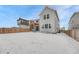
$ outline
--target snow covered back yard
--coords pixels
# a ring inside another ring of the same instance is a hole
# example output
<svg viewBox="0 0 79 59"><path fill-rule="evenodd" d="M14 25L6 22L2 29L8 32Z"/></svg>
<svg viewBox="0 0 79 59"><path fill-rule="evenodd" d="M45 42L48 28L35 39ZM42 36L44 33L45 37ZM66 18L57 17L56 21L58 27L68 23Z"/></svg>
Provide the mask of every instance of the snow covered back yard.
<svg viewBox="0 0 79 59"><path fill-rule="evenodd" d="M64 33L50 34L35 32L27 32L23 33L16 33L4 34L0 34L0 53L3 54L31 54L29 53L36 54L40 54L38 53L42 54L40 53L45 54L51 53L49 54L53 53L51 54L55 54L62 53L60 54L64 53L62 54L67 53L79 53L79 42L76 41L65 34Z"/></svg>

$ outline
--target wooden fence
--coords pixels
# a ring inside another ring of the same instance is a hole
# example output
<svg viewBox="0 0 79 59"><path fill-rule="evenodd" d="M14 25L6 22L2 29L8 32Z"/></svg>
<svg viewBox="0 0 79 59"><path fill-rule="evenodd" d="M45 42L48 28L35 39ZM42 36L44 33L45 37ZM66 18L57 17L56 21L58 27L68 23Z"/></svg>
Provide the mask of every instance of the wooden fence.
<svg viewBox="0 0 79 59"><path fill-rule="evenodd" d="M68 35L68 36L72 37L72 34L73 30L64 30L62 31Z"/></svg>
<svg viewBox="0 0 79 59"><path fill-rule="evenodd" d="M26 29L18 28L0 28L0 33L12 33L23 32L27 32L32 31L30 29Z"/></svg>
<svg viewBox="0 0 79 59"><path fill-rule="evenodd" d="M62 31L65 33L69 36L73 38L78 41L79 41L79 30L75 29L76 30L68 30Z"/></svg>

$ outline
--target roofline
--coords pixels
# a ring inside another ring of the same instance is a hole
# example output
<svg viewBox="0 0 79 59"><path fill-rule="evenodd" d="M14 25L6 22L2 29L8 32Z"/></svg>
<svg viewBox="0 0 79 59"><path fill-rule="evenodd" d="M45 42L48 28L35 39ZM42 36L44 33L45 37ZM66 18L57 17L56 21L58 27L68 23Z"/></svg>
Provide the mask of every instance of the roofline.
<svg viewBox="0 0 79 59"><path fill-rule="evenodd" d="M57 11L55 10L56 15L58 19L59 22L59 19Z"/></svg>
<svg viewBox="0 0 79 59"><path fill-rule="evenodd" d="M28 20L21 18L20 17L17 21L21 20L28 21L39 21L39 19L36 19Z"/></svg>
<svg viewBox="0 0 79 59"><path fill-rule="evenodd" d="M72 18L77 14L79 13L79 12L74 12L69 21L70 24Z"/></svg>
<svg viewBox="0 0 79 59"><path fill-rule="evenodd" d="M50 9L52 11L57 11L47 6L46 5L39 15L40 16L43 12L45 9L46 8Z"/></svg>
<svg viewBox="0 0 79 59"><path fill-rule="evenodd" d="M40 16L42 14L45 9L46 8L50 9L50 10L55 12L59 22L59 19L57 11L47 6L48 7L45 7L39 15Z"/></svg>
<svg viewBox="0 0 79 59"><path fill-rule="evenodd" d="M27 21L26 19L20 18L16 21L22 20Z"/></svg>

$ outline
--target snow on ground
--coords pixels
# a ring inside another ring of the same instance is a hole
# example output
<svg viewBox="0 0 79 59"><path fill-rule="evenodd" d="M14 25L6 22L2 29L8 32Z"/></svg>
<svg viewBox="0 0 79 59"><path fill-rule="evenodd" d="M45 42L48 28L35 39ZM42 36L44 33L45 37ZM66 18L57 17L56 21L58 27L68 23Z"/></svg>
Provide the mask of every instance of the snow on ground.
<svg viewBox="0 0 79 59"><path fill-rule="evenodd" d="M56 54L61 53L65 54L66 53L71 53L69 54L74 53L79 53L79 42L76 41L65 34L64 33L52 34L41 33L35 32L27 32L23 33L16 33L4 34L0 34L0 53L5 54L10 54L8 53L13 54L26 54L24 53L30 54L28 53L36 54L41 53L45 54L46 53L47 54L48 53L52 54L50 53Z"/></svg>

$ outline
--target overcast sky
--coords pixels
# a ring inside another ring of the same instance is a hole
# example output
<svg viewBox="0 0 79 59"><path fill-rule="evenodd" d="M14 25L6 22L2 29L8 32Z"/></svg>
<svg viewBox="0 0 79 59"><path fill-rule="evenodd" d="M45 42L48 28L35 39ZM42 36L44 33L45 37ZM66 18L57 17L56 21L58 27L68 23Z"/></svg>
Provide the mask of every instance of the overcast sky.
<svg viewBox="0 0 79 59"><path fill-rule="evenodd" d="M0 27L16 27L17 25L17 19L20 17L27 19L35 19L40 17L38 16L39 14L42 10L44 6L40 5L12 5L14 6L10 5L0 5ZM52 8L56 10L57 10L58 15L60 22L60 26L68 27L68 23L70 19L70 18L74 12L78 12L79 10L79 6L75 5L51 5L53 6L49 6Z"/></svg>

